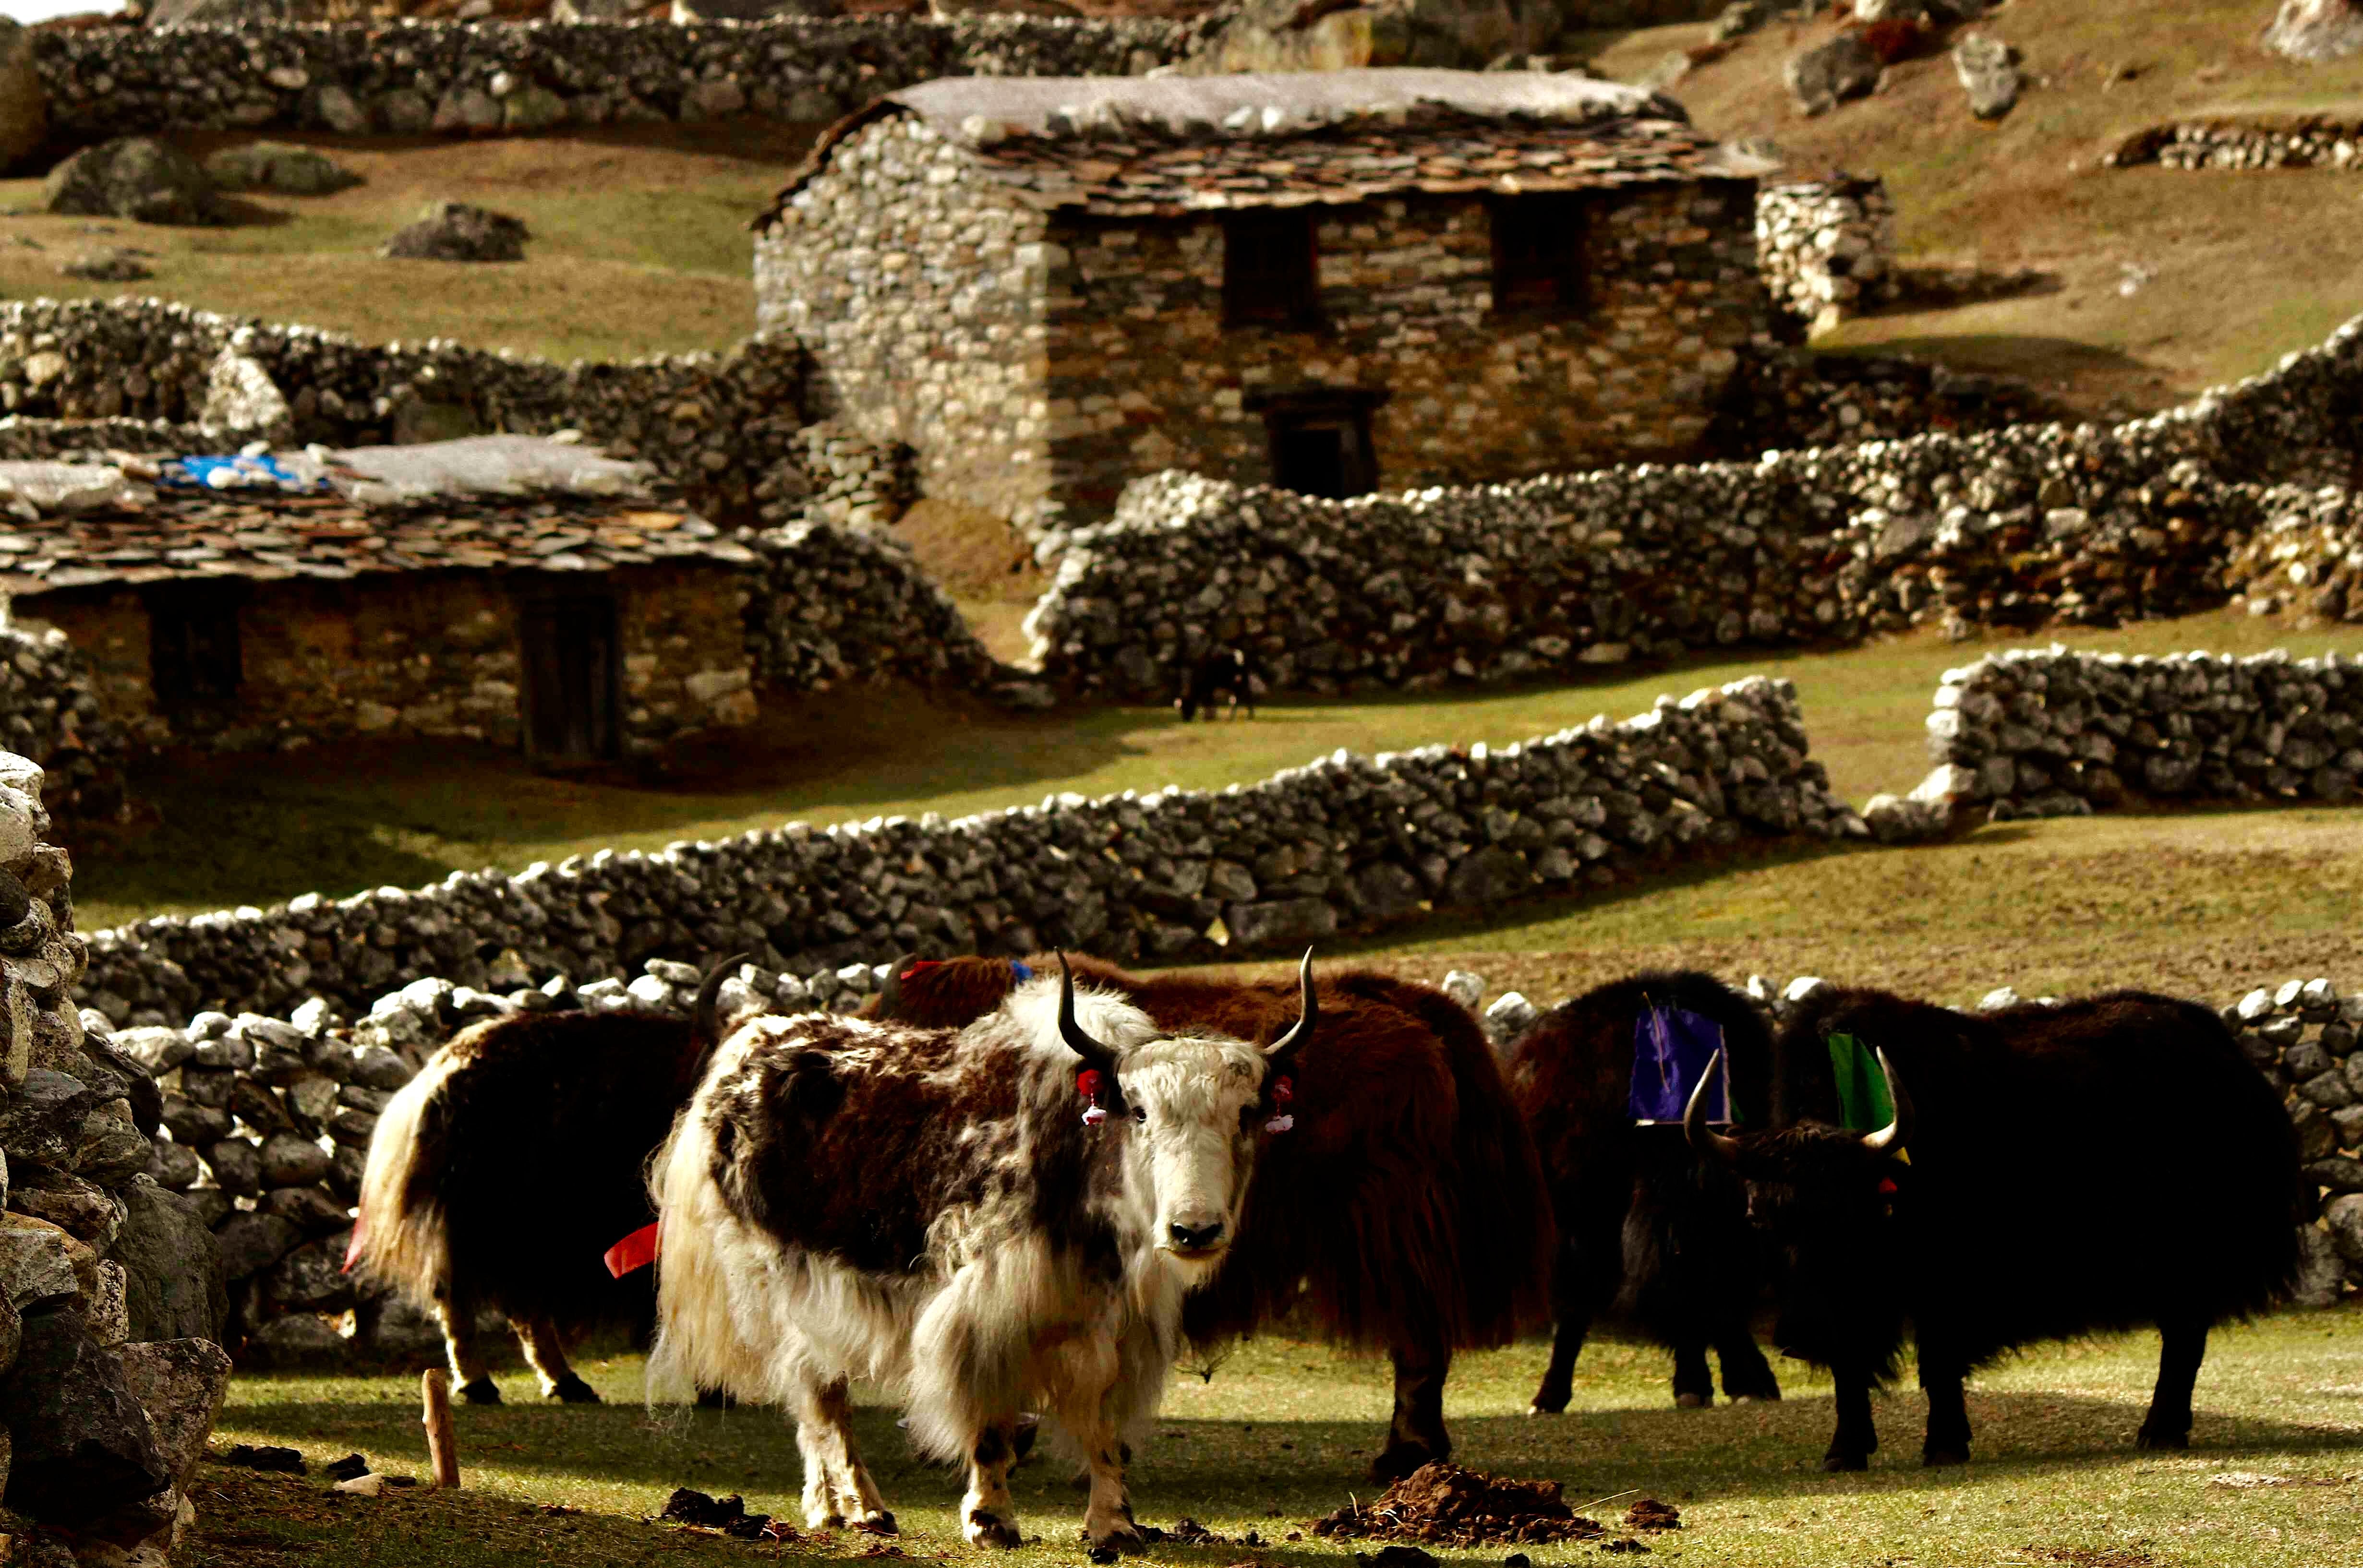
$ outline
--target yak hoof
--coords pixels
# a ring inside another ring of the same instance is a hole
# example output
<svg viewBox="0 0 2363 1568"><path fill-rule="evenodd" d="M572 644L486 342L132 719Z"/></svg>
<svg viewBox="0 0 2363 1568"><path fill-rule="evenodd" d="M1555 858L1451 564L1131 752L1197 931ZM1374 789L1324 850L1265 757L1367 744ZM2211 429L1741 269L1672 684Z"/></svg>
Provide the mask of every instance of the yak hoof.
<svg viewBox="0 0 2363 1568"><path fill-rule="evenodd" d="M1530 1403L1528 1410L1529 1416L1559 1415L1564 1412L1571 1397L1570 1393L1538 1393Z"/></svg>
<svg viewBox="0 0 2363 1568"><path fill-rule="evenodd" d="M2138 1431L2136 1441L2137 1449L2147 1451L2183 1451L2190 1447L2190 1440L2188 1430L2179 1431L2162 1429L2154 1429L2146 1425Z"/></svg>
<svg viewBox="0 0 2363 1568"><path fill-rule="evenodd" d="M459 1391L465 1402L473 1405L501 1405L502 1398L497 1386L489 1377L479 1377L462 1386Z"/></svg>
<svg viewBox="0 0 2363 1568"><path fill-rule="evenodd" d="M548 1397L568 1404L598 1404L603 1402L600 1395L576 1375L570 1373L549 1389Z"/></svg>
<svg viewBox="0 0 2363 1568"><path fill-rule="evenodd" d="M1969 1463L1969 1456L1967 1448L1943 1448L1933 1447L1924 1450L1924 1466L1932 1468L1962 1466Z"/></svg>
<svg viewBox="0 0 2363 1568"><path fill-rule="evenodd" d="M1825 1455L1820 1467L1825 1473L1844 1473L1867 1471L1869 1464L1868 1454L1842 1453L1834 1452Z"/></svg>
<svg viewBox="0 0 2363 1568"><path fill-rule="evenodd" d="M1682 1391L1676 1394L1675 1402L1680 1408L1702 1408L1709 1407L1712 1402L1712 1396L1691 1391Z"/></svg>
<svg viewBox="0 0 2363 1568"><path fill-rule="evenodd" d="M893 1536L899 1533L895 1518L890 1510L877 1510L854 1522L851 1528L861 1532L884 1536Z"/></svg>
<svg viewBox="0 0 2363 1568"><path fill-rule="evenodd" d="M1022 1535L1015 1525L980 1508L971 1511L964 1533L971 1545L1015 1550L1022 1544Z"/></svg>
<svg viewBox="0 0 2363 1568"><path fill-rule="evenodd" d="M1113 1555L1142 1555L1148 1553L1148 1542L1137 1529L1126 1527L1112 1530L1092 1541L1091 1558L1095 1561L1113 1561ZM1102 1552L1113 1554L1108 1559L1101 1559Z"/></svg>
<svg viewBox="0 0 2363 1568"><path fill-rule="evenodd" d="M1369 1470L1370 1480L1382 1485L1389 1485L1408 1476L1425 1465L1444 1457L1444 1453L1427 1445L1391 1444L1371 1461Z"/></svg>

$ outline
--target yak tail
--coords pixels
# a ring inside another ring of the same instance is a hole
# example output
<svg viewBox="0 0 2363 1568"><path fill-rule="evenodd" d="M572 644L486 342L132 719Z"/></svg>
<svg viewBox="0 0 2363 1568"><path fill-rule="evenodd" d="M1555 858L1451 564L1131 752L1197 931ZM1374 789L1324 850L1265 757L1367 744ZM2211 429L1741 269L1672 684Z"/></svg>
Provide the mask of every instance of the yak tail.
<svg viewBox="0 0 2363 1568"><path fill-rule="evenodd" d="M740 1333L733 1309L733 1282L725 1254L741 1229L713 1176L716 1150L701 1097L693 1099L651 1162L651 1197L659 1214L657 1335L648 1365L647 1385L649 1399L692 1397L703 1391L722 1391L753 1401L772 1397L766 1360Z"/></svg>
<svg viewBox="0 0 2363 1568"><path fill-rule="evenodd" d="M361 1185L359 1213L346 1266L367 1282L394 1289L422 1310L432 1310L450 1289L449 1237L438 1192L416 1178L422 1168L432 1170L443 1165L443 1093L447 1081L460 1065L440 1051L385 1106L373 1131Z"/></svg>

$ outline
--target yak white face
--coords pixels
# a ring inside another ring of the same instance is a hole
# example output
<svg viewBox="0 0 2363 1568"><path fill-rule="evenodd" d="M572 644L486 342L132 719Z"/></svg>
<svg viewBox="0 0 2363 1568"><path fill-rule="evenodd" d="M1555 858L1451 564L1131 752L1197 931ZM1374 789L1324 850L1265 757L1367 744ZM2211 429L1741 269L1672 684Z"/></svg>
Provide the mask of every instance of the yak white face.
<svg viewBox="0 0 2363 1568"><path fill-rule="evenodd" d="M1257 1048L1232 1041L1171 1038L1152 1041L1127 1055L1119 1072L1121 1115L1128 1120L1124 1156L1126 1194L1137 1211L1150 1215L1150 1240L1194 1279L1211 1272L1235 1237L1261 1129L1260 1110L1267 1062Z"/></svg>

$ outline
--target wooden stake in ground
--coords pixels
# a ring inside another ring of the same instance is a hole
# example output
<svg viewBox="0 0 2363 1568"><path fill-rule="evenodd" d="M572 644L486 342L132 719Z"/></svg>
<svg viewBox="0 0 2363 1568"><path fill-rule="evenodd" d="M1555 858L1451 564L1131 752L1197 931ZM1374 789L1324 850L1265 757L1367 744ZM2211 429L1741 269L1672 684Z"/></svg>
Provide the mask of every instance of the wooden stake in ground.
<svg viewBox="0 0 2363 1568"><path fill-rule="evenodd" d="M423 1417L436 1486L447 1489L459 1489L460 1483L454 1423L450 1406L449 1375L443 1368L427 1369L422 1375Z"/></svg>

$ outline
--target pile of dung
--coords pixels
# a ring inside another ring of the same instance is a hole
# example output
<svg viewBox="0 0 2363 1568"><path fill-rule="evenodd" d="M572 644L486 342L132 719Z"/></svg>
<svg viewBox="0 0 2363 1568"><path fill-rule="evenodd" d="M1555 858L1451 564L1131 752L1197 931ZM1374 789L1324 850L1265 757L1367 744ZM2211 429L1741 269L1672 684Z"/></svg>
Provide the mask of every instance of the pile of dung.
<svg viewBox="0 0 2363 1568"><path fill-rule="evenodd" d="M799 1532L767 1515L747 1513L742 1496L736 1495L719 1498L682 1486L672 1493L660 1517L663 1521L701 1529L719 1529L725 1535L745 1540L792 1540L799 1539Z"/></svg>
<svg viewBox="0 0 2363 1568"><path fill-rule="evenodd" d="M1496 1477L1439 1461L1422 1466L1370 1503L1348 1507L1313 1523L1315 1534L1330 1538L1415 1540L1469 1548L1501 1543L1544 1543L1593 1539L1606 1533L1598 1521L1575 1515L1563 1501L1558 1482Z"/></svg>
<svg viewBox="0 0 2363 1568"><path fill-rule="evenodd" d="M1655 1498L1644 1497L1628 1509L1624 1521L1626 1528L1638 1531L1657 1531L1682 1529L1680 1509Z"/></svg>

